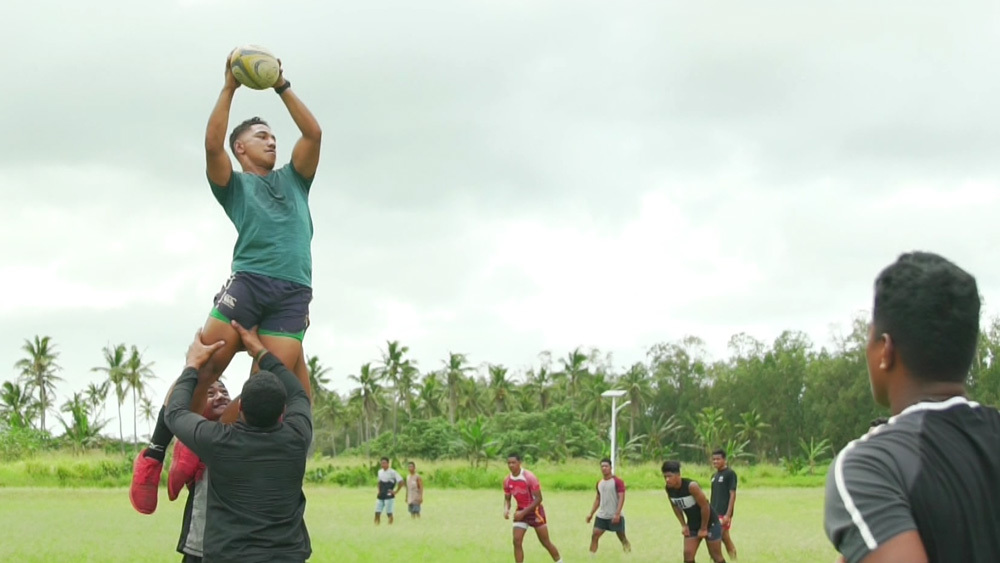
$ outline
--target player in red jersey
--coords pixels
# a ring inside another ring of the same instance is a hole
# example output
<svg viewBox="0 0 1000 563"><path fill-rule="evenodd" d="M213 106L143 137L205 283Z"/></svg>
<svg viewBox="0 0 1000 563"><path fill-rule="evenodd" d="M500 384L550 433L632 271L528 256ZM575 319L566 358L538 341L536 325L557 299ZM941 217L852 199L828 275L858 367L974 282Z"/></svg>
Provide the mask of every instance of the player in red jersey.
<svg viewBox="0 0 1000 563"><path fill-rule="evenodd" d="M515 499L517 509L514 514L513 531L514 556L517 563L524 563L523 544L523 538L529 527L534 528L539 541L548 551L555 563L563 563L558 550L550 540L543 506L539 480L529 471L521 467L521 458L519 454L513 453L507 457L507 464L511 473L505 478L503 486L505 495L504 508L504 519L510 519L511 497Z"/></svg>

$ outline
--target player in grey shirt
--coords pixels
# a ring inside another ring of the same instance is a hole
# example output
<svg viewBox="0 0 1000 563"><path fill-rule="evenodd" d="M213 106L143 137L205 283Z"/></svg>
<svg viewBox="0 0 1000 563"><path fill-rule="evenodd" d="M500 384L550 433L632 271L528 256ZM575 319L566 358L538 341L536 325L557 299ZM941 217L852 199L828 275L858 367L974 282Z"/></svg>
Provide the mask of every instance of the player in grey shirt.
<svg viewBox="0 0 1000 563"><path fill-rule="evenodd" d="M605 531L614 531L622 544L623 550L627 553L631 551L631 546L625 534L625 519L623 513L623 509L625 498L625 482L613 474L610 459L605 458L600 461L602 478L596 485L597 492L594 503L585 522L590 523L596 512L597 517L594 524L590 549L591 554L597 553L599 539Z"/></svg>
<svg viewBox="0 0 1000 563"><path fill-rule="evenodd" d="M876 402L891 409L892 417L840 451L828 472L825 508L825 531L845 562L1000 562L1000 502L1000 412L965 399L965 382L975 355L979 336L980 298L975 278L945 259L930 253L906 253L880 273L875 283L874 307L866 354L871 387Z"/></svg>

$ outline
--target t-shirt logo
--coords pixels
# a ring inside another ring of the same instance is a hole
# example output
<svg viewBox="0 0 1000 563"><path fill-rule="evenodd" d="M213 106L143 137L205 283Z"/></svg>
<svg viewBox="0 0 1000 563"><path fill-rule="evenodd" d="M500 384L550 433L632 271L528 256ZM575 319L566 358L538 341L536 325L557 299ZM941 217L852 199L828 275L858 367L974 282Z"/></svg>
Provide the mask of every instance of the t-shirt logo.
<svg viewBox="0 0 1000 563"><path fill-rule="evenodd" d="M685 509L690 508L696 505L695 499L690 495L683 497L671 497L670 499L671 503L681 509Z"/></svg>

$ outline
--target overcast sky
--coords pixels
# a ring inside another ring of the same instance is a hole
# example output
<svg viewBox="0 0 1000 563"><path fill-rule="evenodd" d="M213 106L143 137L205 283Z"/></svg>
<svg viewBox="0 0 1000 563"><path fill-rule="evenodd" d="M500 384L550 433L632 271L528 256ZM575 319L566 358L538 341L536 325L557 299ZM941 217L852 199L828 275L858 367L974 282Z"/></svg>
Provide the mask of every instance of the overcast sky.
<svg viewBox="0 0 1000 563"><path fill-rule="evenodd" d="M743 331L768 342L786 328L805 331L820 345L870 304L873 277L903 250L939 251L977 276L991 316L1000 297L998 151L1000 143L1000 5L994 2L742 2L451 1L277 2L186 0L167 2L36 0L2 8L5 85L0 96L0 241L0 380L14 379L24 339L49 334L60 354L59 402L97 379L103 345L137 344L158 374L150 393L158 403L183 365L183 354L228 274L236 232L206 185L203 145L205 123L222 84L222 65L231 47L249 42L267 46L282 58L288 79L324 128L322 158L312 190L314 294L305 350L330 368L334 388L347 392L360 364L377 359L388 338L407 344L422 370L438 369L450 350L521 371L546 349L558 357L577 346L611 352L618 367L643 359L649 345L697 334L719 358L732 335ZM276 94L239 89L232 111L233 123L256 114L270 121L278 138L279 161L286 161L298 133ZM240 388L250 363L241 355L225 375L230 388Z"/></svg>

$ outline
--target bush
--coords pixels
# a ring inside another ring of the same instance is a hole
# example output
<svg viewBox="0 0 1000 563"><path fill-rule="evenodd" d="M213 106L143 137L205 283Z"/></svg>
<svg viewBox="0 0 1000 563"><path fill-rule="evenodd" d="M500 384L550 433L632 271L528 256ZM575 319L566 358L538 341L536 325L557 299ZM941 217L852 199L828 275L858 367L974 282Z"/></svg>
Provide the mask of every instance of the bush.
<svg viewBox="0 0 1000 563"><path fill-rule="evenodd" d="M51 439L48 433L32 429L12 428L0 433L0 461L16 461L31 457L39 452L51 448Z"/></svg>

